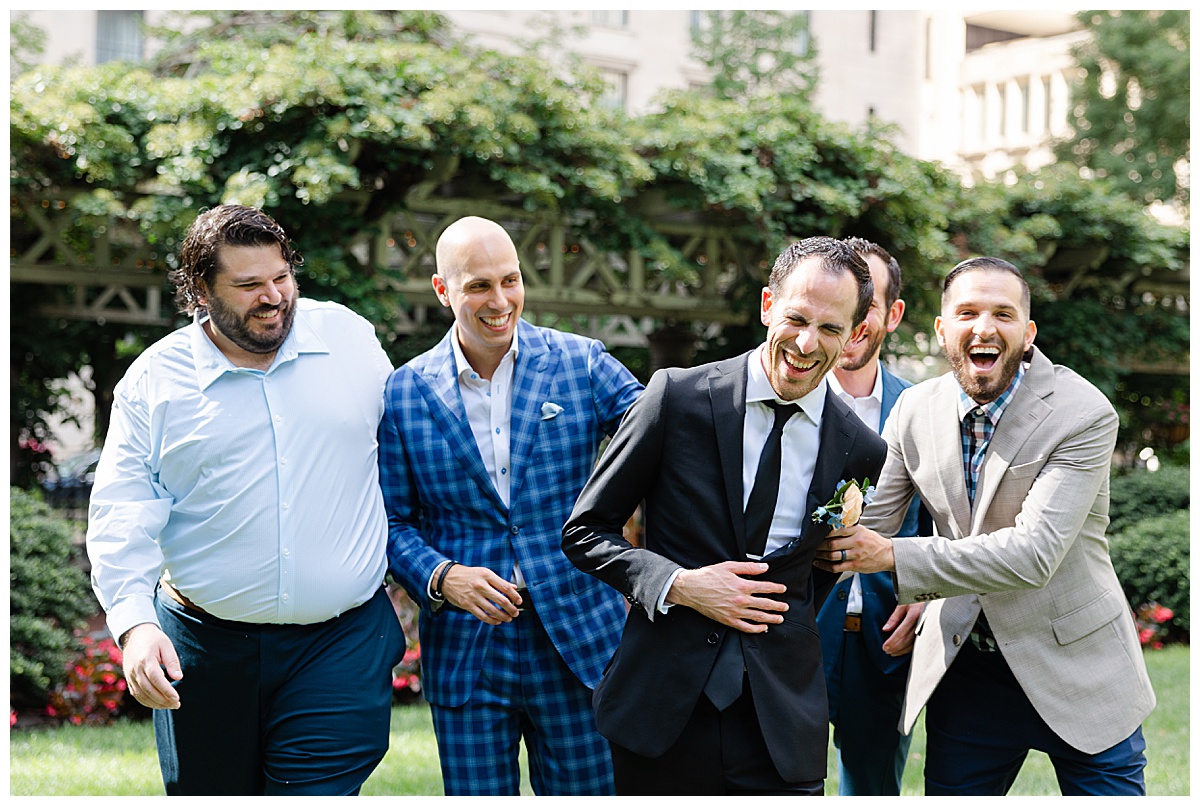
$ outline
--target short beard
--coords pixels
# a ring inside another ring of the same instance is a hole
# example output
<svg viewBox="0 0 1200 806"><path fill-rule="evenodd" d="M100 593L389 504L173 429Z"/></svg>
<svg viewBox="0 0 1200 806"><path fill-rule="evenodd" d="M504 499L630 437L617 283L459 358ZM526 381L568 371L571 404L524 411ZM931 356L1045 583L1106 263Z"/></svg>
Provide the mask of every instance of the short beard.
<svg viewBox="0 0 1200 806"><path fill-rule="evenodd" d="M946 354L956 380L964 392L975 402L982 404L991 402L1006 390L1018 373L1020 364L1023 358L1023 353L1017 352L1006 357L1002 366L1002 372L994 385L985 385L970 375L967 366L969 362L966 351Z"/></svg>
<svg viewBox="0 0 1200 806"><path fill-rule="evenodd" d="M881 331L876 337L868 336L866 348L859 359L849 360L843 357L838 360L836 367L841 370L852 372L863 369L871 360L879 354L887 331Z"/></svg>
<svg viewBox="0 0 1200 806"><path fill-rule="evenodd" d="M249 327L246 320L255 313L279 308L286 303L275 306L260 306L240 316L214 296L209 296L207 309L211 321L218 331L238 347L251 353L260 354L268 354L277 351L289 334L293 324L298 296L298 288L287 302L283 312L282 325L277 333L264 336L256 334Z"/></svg>

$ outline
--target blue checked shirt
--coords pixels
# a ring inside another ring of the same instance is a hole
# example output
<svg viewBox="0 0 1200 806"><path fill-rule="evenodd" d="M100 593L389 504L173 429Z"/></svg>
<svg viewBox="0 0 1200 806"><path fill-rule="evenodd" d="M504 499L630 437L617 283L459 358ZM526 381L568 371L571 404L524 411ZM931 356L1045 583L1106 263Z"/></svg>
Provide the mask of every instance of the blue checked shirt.
<svg viewBox="0 0 1200 806"><path fill-rule="evenodd" d="M1005 409L1019 388L1025 372L1025 364L1021 363L1013 381L996 399L985 404L979 404L971 398L960 388L959 411L965 480L969 498L973 506L979 471L982 467L990 441Z"/></svg>
<svg viewBox="0 0 1200 806"><path fill-rule="evenodd" d="M115 389L111 424L97 471L90 505L87 541L94 590L106 613L109 630L116 636L141 623L157 623L153 601L160 573L194 603L218 618L239 622L305 624L326 621L368 600L384 582L387 527L377 464L377 427L383 411L383 389L391 368L371 323L341 305L300 298L293 327L267 371L235 367L202 330L202 316L143 351Z"/></svg>
<svg viewBox="0 0 1200 806"><path fill-rule="evenodd" d="M985 404L978 404L960 388L959 403L959 415L961 423L961 439L963 455L964 478L969 498L973 507L979 472L983 465L991 439L1005 409L1014 396L1023 379L1026 367L1023 362L1018 365L1018 371L1012 382L996 399ZM976 624L969 637L981 651L994 651L997 647L984 613L980 611Z"/></svg>

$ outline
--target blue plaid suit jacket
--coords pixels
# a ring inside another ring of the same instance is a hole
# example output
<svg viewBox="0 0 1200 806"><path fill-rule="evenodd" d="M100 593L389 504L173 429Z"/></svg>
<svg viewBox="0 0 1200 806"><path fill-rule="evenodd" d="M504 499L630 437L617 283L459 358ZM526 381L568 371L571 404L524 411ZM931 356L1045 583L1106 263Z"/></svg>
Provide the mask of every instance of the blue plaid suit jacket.
<svg viewBox="0 0 1200 806"><path fill-rule="evenodd" d="M469 614L445 607L431 609L426 587L433 570L447 558L468 566L483 566L508 579L517 560L545 629L565 662L584 684L594 688L617 645L626 614L622 597L610 587L573 567L561 550L561 530L593 468L603 438L614 433L624 413L644 387L598 341L519 322L520 351L514 371L510 448L512 475L509 507L505 507L487 474L465 414L455 372L450 330L438 345L396 370L388 381L379 438L381 480L389 522L388 561L393 576L421 608L422 674L426 698L433 704L455 707L467 701L483 668L488 626ZM549 402L563 408L557 415L544 419L543 404Z"/></svg>

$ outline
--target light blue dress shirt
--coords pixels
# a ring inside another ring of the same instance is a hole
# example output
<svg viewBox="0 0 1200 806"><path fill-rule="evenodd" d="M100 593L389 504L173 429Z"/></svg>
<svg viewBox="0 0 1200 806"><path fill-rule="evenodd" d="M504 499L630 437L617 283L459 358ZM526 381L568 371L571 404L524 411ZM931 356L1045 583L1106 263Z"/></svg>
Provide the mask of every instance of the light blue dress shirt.
<svg viewBox="0 0 1200 806"><path fill-rule="evenodd" d="M152 599L160 573L190 600L217 618L252 623L318 623L366 602L384 582L387 526L378 480L377 431L383 408L383 388L392 368L369 322L339 304L300 299L293 327L267 372L236 367L216 348L201 326L202 317L156 343L139 356L116 388L110 428L97 470L90 507L87 541L94 588L115 637L144 622L157 623Z"/></svg>

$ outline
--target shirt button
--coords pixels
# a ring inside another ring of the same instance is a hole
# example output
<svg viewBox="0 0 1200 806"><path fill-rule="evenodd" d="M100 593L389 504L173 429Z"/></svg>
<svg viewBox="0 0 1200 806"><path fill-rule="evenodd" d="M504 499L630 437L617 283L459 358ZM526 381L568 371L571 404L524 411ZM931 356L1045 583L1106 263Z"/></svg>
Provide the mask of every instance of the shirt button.
<svg viewBox="0 0 1200 806"><path fill-rule="evenodd" d="M280 415L275 415L274 417L274 421L278 423L278 422L282 422L282 416Z"/></svg>
<svg viewBox="0 0 1200 806"><path fill-rule="evenodd" d="M281 599L286 603L289 599L289 594L285 593L281 595Z"/></svg>
<svg viewBox="0 0 1200 806"><path fill-rule="evenodd" d="M498 435L501 431L501 430L498 426L495 430L495 431Z"/></svg>
<svg viewBox="0 0 1200 806"><path fill-rule="evenodd" d="M506 468L501 468L501 475L506 475Z"/></svg>
<svg viewBox="0 0 1200 806"><path fill-rule="evenodd" d="M290 556L290 549L286 548L284 548L282 552L282 554L286 557Z"/></svg>
<svg viewBox="0 0 1200 806"><path fill-rule="evenodd" d="M282 504L282 509L286 510L289 508L289 504L285 502L285 503Z"/></svg>

